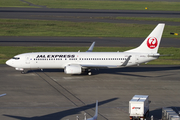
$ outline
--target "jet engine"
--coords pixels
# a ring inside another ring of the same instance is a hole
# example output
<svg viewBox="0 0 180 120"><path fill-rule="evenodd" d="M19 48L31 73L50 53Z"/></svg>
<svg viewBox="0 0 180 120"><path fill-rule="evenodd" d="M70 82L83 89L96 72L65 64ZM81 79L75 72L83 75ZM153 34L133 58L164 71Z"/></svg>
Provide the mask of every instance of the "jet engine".
<svg viewBox="0 0 180 120"><path fill-rule="evenodd" d="M81 74L82 73L82 69L81 66L77 65L69 65L71 66L67 66L64 68L64 72L67 74Z"/></svg>

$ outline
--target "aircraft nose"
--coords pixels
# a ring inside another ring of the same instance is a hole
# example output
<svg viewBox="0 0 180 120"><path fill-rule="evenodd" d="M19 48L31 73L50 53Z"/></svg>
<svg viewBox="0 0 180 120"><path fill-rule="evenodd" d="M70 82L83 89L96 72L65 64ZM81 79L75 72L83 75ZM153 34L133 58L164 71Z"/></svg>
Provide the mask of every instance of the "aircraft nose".
<svg viewBox="0 0 180 120"><path fill-rule="evenodd" d="M6 63L7 65L11 66L12 65L12 61L11 60L7 60Z"/></svg>

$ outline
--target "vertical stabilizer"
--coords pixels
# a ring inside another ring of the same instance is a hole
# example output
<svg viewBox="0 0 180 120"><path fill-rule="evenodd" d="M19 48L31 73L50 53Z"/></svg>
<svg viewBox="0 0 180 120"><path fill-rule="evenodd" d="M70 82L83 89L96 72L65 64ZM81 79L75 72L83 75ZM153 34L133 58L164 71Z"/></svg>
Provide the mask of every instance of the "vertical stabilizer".
<svg viewBox="0 0 180 120"><path fill-rule="evenodd" d="M162 35L164 28L165 24L163 23L159 23L149 35L143 42L140 46L134 49L132 49L124 52L130 52L145 53L157 53L161 40Z"/></svg>

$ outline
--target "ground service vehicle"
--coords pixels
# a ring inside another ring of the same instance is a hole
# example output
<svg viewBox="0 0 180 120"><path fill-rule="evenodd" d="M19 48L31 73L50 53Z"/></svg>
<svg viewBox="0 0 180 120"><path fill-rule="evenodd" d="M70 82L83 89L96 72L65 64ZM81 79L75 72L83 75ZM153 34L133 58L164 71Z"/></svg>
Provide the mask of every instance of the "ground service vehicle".
<svg viewBox="0 0 180 120"><path fill-rule="evenodd" d="M129 102L129 110L130 120L143 120L147 118L149 114L149 96L147 95L135 95Z"/></svg>

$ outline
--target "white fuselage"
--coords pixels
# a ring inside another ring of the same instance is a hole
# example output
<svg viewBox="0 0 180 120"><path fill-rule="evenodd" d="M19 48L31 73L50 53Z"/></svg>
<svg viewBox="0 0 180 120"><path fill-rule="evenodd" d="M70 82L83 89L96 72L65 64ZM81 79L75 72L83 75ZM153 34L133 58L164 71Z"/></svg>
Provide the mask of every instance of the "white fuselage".
<svg viewBox="0 0 180 120"><path fill-rule="evenodd" d="M148 57L148 54L143 53L135 53L117 52L38 52L34 53L26 53L18 55L11 59L6 62L9 66L15 67L17 69L48 69L65 68L67 65L72 64L70 65L74 64L90 66L97 66L97 68L101 68L101 66L107 66L107 68L111 68L125 67L134 65L150 61L155 59L158 57ZM126 60L131 54L131 57L126 66L121 66Z"/></svg>

